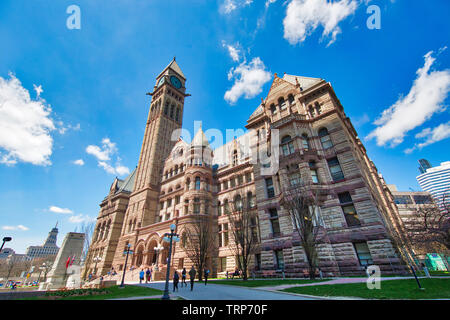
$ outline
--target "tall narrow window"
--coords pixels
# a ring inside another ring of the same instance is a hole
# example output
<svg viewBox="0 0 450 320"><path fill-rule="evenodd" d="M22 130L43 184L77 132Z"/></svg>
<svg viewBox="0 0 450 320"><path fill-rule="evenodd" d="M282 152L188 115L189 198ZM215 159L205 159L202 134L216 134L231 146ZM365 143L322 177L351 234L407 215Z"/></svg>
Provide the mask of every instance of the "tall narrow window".
<svg viewBox="0 0 450 320"><path fill-rule="evenodd" d="M368 247L367 242L364 242L360 243L354 243L354 247L359 261L362 266L366 266L371 265L373 264L373 260L370 251Z"/></svg>
<svg viewBox="0 0 450 320"><path fill-rule="evenodd" d="M287 106L286 103L285 99L282 97L277 101L279 102L280 110L285 110Z"/></svg>
<svg viewBox="0 0 450 320"><path fill-rule="evenodd" d="M361 223L354 206L353 203L351 196L349 192L339 193L338 195L341 206L343 212L348 226L359 226Z"/></svg>
<svg viewBox="0 0 450 320"><path fill-rule="evenodd" d="M173 119L174 117L175 105L173 104L171 105L170 114L170 118Z"/></svg>
<svg viewBox="0 0 450 320"><path fill-rule="evenodd" d="M280 236L280 229L278 215L277 211L274 207L273 209L269 209L269 213L270 217L269 218L270 220L273 237L277 237Z"/></svg>
<svg viewBox="0 0 450 320"><path fill-rule="evenodd" d="M291 94L289 94L288 97L289 104L292 105L294 102L294 96Z"/></svg>
<svg viewBox="0 0 450 320"><path fill-rule="evenodd" d="M200 177L196 177L195 180L195 190L200 190L200 186L201 180L200 182Z"/></svg>
<svg viewBox="0 0 450 320"><path fill-rule="evenodd" d="M290 184L293 188L294 187L300 184L301 180L300 179L300 174L298 173L293 173L289 175L289 178Z"/></svg>
<svg viewBox="0 0 450 320"><path fill-rule="evenodd" d="M220 216L222 215L222 208L221 203L222 202L218 201L217 206L217 215Z"/></svg>
<svg viewBox="0 0 450 320"><path fill-rule="evenodd" d="M276 114L277 110L275 105L273 104L271 104L270 109L272 114Z"/></svg>
<svg viewBox="0 0 450 320"><path fill-rule="evenodd" d="M177 107L176 112L176 120L178 123L179 119L180 109L181 108Z"/></svg>
<svg viewBox="0 0 450 320"><path fill-rule="evenodd" d="M289 136L284 136L281 141L282 148L283 152L284 155L288 155L294 153L294 149L293 140L292 142L291 136L287 135Z"/></svg>
<svg viewBox="0 0 450 320"><path fill-rule="evenodd" d="M247 195L248 206L249 208L253 208L255 205L255 199L252 193L253 192L248 192Z"/></svg>
<svg viewBox="0 0 450 320"><path fill-rule="evenodd" d="M332 147L333 145L329 134L327 129L325 128L321 128L318 133L320 138L320 139L323 149L327 149Z"/></svg>
<svg viewBox="0 0 450 320"><path fill-rule="evenodd" d="M252 181L252 176L251 172L249 172L245 174L246 178L246 181L247 183Z"/></svg>
<svg viewBox="0 0 450 320"><path fill-rule="evenodd" d="M199 214L200 212L200 199L198 198L194 198L194 214Z"/></svg>
<svg viewBox="0 0 450 320"><path fill-rule="evenodd" d="M314 161L310 161L309 164L311 176L313 183L319 183L318 172L317 173L316 163Z"/></svg>
<svg viewBox="0 0 450 320"><path fill-rule="evenodd" d="M234 199L234 203L235 209L239 211L240 210L241 210L243 206L242 205L242 199L240 195L236 195Z"/></svg>
<svg viewBox="0 0 450 320"><path fill-rule="evenodd" d="M267 194L268 198L271 198L275 196L274 185L273 187L273 182L272 178L267 178L266 180L265 178L266 184Z"/></svg>
<svg viewBox="0 0 450 320"><path fill-rule="evenodd" d="M317 102L315 102L315 108L318 115L320 115L322 113L322 109L320 104Z"/></svg>
<svg viewBox="0 0 450 320"><path fill-rule="evenodd" d="M164 109L164 115L166 115L167 117L169 110L169 102L166 102Z"/></svg>
<svg viewBox="0 0 450 320"><path fill-rule="evenodd" d="M312 117L316 116L315 115L314 109L312 105L309 105L308 109L309 111L310 116Z"/></svg>
<svg viewBox="0 0 450 320"><path fill-rule="evenodd" d="M308 136L305 132L302 136L302 144L303 148L305 151L310 149L309 143Z"/></svg>
<svg viewBox="0 0 450 320"><path fill-rule="evenodd" d="M338 160L336 156L335 158L334 158L327 160L330 171L333 181L338 181L344 179L344 175L342 171L342 169Z"/></svg>
<svg viewBox="0 0 450 320"><path fill-rule="evenodd" d="M284 262L283 251L281 250L276 250L274 251L275 255L276 266L278 270L283 270L284 268Z"/></svg>
<svg viewBox="0 0 450 320"><path fill-rule="evenodd" d="M238 155L237 150L234 150L233 153L233 159L232 163L233 161L233 166L236 166L238 163Z"/></svg>
<svg viewBox="0 0 450 320"><path fill-rule="evenodd" d="M224 202L224 210L225 214L229 214L230 212L229 204L228 199L225 199Z"/></svg>

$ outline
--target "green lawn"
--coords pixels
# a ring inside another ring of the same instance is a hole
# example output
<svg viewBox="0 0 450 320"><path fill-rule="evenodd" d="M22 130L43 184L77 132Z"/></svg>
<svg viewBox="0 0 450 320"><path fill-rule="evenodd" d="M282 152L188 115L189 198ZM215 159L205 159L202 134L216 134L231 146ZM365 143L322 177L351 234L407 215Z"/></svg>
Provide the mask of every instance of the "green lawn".
<svg viewBox="0 0 450 320"><path fill-rule="evenodd" d="M227 280L223 280L211 281L211 283L218 284L251 287L276 286L282 285L295 284L301 284L317 282L328 281L331 279L324 279L322 280L318 279L314 280L306 279L284 279L286 280L278 279L256 280L250 280L244 281L241 279L236 279L232 280L231 279Z"/></svg>
<svg viewBox="0 0 450 320"><path fill-rule="evenodd" d="M137 286L127 285L122 289L118 287L120 286L115 286L105 289L108 290L104 293L95 295L73 296L62 297L48 296L29 298L24 300L101 300L132 297L144 296L163 295L163 291L155 289Z"/></svg>
<svg viewBox="0 0 450 320"><path fill-rule="evenodd" d="M415 279L399 280L386 280L381 282L381 289L368 290L366 283L357 283L333 285L327 285L300 287L290 288L282 290L287 292L320 296L358 297L372 299L429 299L450 298L450 279L420 279L421 286L426 290L420 290Z"/></svg>

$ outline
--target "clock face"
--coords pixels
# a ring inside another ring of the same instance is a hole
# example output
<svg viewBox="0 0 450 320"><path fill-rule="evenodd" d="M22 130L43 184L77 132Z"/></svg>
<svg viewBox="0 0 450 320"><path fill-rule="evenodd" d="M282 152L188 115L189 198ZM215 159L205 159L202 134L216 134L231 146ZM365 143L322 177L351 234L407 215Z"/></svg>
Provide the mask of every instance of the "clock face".
<svg viewBox="0 0 450 320"><path fill-rule="evenodd" d="M162 77L159 82L158 85L158 87L162 85L164 82L165 79L166 78Z"/></svg>
<svg viewBox="0 0 450 320"><path fill-rule="evenodd" d="M180 89L182 84L181 85L181 81L177 78L178 77L172 76L171 75L170 80L172 84L175 88Z"/></svg>

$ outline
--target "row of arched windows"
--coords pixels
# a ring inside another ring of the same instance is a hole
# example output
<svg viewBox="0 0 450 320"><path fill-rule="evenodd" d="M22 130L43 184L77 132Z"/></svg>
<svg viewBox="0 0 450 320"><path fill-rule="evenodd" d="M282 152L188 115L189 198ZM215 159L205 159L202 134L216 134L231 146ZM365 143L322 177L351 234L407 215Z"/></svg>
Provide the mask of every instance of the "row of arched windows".
<svg viewBox="0 0 450 320"><path fill-rule="evenodd" d="M179 122L180 118L180 114L181 110L180 106L176 106L173 102L170 106L170 102L168 101L166 101L166 103L164 107L164 115L165 115L178 122Z"/></svg>
<svg viewBox="0 0 450 320"><path fill-rule="evenodd" d="M171 170L166 170L164 174L165 179L167 179L178 174L178 173L182 173L184 170L184 165L183 163L179 165L175 165L174 168L169 169Z"/></svg>
<svg viewBox="0 0 450 320"><path fill-rule="evenodd" d="M218 185L218 192L221 192L222 190L226 190L229 188L233 188L237 186L241 186L244 182L244 176L245 178L245 183L248 183L252 181L252 172L248 172L243 174L235 176L228 180L224 180L219 182Z"/></svg>
<svg viewBox="0 0 450 320"><path fill-rule="evenodd" d="M241 210L243 207L243 200L240 194L237 194L233 199L233 208L231 208L230 203L228 199L223 199L223 203L220 201L218 201L217 208L219 217L221 215L231 214L230 213L234 210ZM247 201L246 206L246 208L252 208L256 206L255 198L252 192L248 192L245 200Z"/></svg>
<svg viewBox="0 0 450 320"><path fill-rule="evenodd" d="M287 109L287 103L283 96L278 99L278 106L279 110L283 111L283 110ZM270 110L272 114L276 114L277 112L277 107L275 104L271 104L270 106ZM289 106L292 106L294 103L294 96L291 94L289 94L288 97Z"/></svg>
<svg viewBox="0 0 450 320"><path fill-rule="evenodd" d="M201 190L201 178L198 176L197 175L194 179L194 190ZM211 180L207 179L205 181L205 186L204 190L209 191L210 191L210 181ZM187 178L186 183L186 189L189 190L191 189L191 182L190 178Z"/></svg>
<svg viewBox="0 0 450 320"><path fill-rule="evenodd" d="M320 104L317 102L315 102L314 105L309 105L308 108L309 113L311 117L315 117L316 115L320 115L322 113L322 109Z"/></svg>
<svg viewBox="0 0 450 320"><path fill-rule="evenodd" d="M104 221L103 224L100 224L97 226L96 233L94 240L95 241L100 241L105 239L108 237L111 224L111 220L108 220L108 222Z"/></svg>
<svg viewBox="0 0 450 320"><path fill-rule="evenodd" d="M295 149L292 139L290 135L286 135L281 139L280 143L283 154L286 156L294 153ZM331 138L327 129L326 128L322 128L318 130L318 135L323 149L328 149L334 146L332 142ZM310 150L309 137L305 132L301 137L302 148L305 150Z"/></svg>

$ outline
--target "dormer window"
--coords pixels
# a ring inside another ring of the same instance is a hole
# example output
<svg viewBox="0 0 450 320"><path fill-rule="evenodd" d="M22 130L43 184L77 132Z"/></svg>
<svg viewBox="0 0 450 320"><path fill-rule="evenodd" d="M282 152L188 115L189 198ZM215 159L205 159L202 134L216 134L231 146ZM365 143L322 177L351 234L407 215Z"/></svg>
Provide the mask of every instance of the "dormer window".
<svg viewBox="0 0 450 320"><path fill-rule="evenodd" d="M315 109L318 115L320 115L322 112L321 105L317 102L315 102Z"/></svg>
<svg viewBox="0 0 450 320"><path fill-rule="evenodd" d="M310 106L308 107L310 116L313 117L315 116L315 112L313 107L312 105L308 105Z"/></svg>
<svg viewBox="0 0 450 320"><path fill-rule="evenodd" d="M276 111L276 107L273 103L270 107L270 109L272 114L276 114L277 110Z"/></svg>

